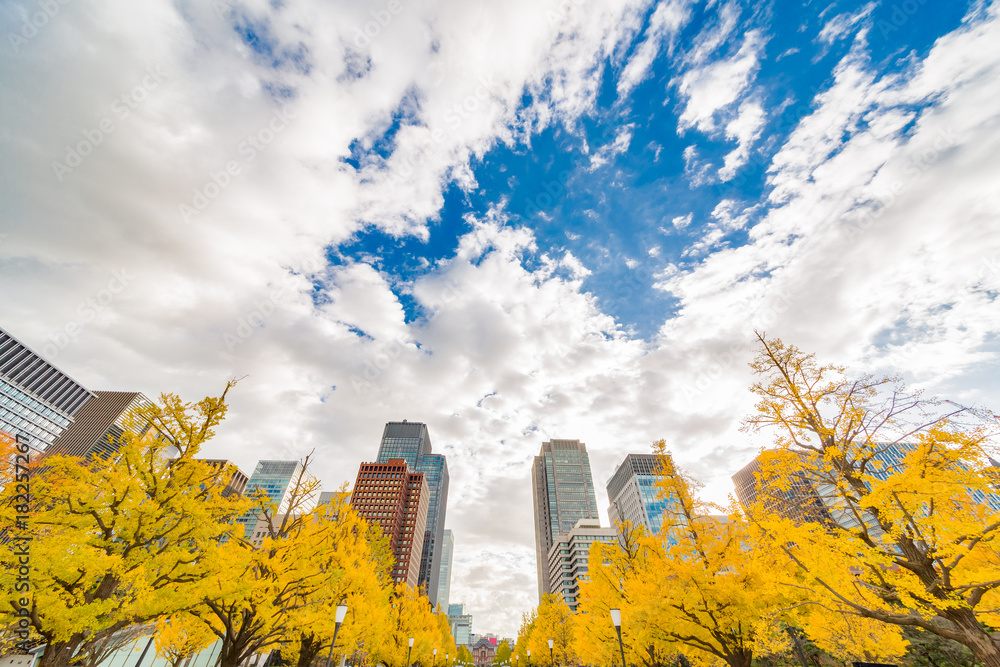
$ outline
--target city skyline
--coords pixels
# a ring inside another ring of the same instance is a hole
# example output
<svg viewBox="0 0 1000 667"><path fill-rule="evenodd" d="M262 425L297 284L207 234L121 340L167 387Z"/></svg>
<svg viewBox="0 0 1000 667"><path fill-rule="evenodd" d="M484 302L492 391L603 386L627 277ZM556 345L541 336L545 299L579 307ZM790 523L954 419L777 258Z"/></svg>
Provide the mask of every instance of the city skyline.
<svg viewBox="0 0 1000 667"><path fill-rule="evenodd" d="M805 4L678 0L512 0L498 4L440 0L388 5L382 0L185 3L9 0L0 6L3 34L0 185L0 327L46 360L77 391L135 391L154 401L164 391L192 401L220 393L230 379L229 410L206 455L232 461L249 475L259 460L310 460L328 492L350 483L361 462L373 460L385 423L407 417L426 424L450 474L447 526L456 536L450 596L475 612L477 627L510 636L538 597L530 466L544 442L567 437L588 443L600 521L608 526L605 488L617 463L665 438L677 464L704 483L704 498L725 503L731 480L769 442L739 427L757 402L749 390L756 329L858 373L901 375L912 388L969 405L1000 409L1000 205L995 186L1000 168L1000 5L994 2Z"/></svg>

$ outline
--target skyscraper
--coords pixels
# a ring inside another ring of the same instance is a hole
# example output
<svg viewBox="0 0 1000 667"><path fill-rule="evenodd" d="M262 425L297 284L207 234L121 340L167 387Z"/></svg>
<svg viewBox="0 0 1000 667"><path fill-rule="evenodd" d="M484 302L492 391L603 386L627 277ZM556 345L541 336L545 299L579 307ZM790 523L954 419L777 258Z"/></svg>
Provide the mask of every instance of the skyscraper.
<svg viewBox="0 0 1000 667"><path fill-rule="evenodd" d="M611 525L616 528L627 520L634 526L644 526L648 532L658 533L663 525L664 514L670 511L670 502L660 497L660 492L657 487L657 477L656 472L659 467L659 456L654 454L628 454L607 483L607 491L610 505L608 512Z"/></svg>
<svg viewBox="0 0 1000 667"><path fill-rule="evenodd" d="M292 497L296 483L303 469L301 461L261 460L246 485L244 495L252 497L258 492L263 491L277 507L274 516L286 514L291 508ZM255 510L251 510L237 521L244 525L247 539L254 533L259 517ZM306 511L313 508L316 500L314 496L301 499L296 511ZM302 482L308 484L315 482L316 478L307 472Z"/></svg>
<svg viewBox="0 0 1000 667"><path fill-rule="evenodd" d="M440 580L441 558L441 546L443 541L449 483L449 476L446 458L442 455L432 453L431 442L427 427L424 423L403 421L399 422L388 422L385 426L377 460L381 464L393 459L405 459L410 470L423 474L429 490L428 508L418 585L424 587L432 605L436 606Z"/></svg>
<svg viewBox="0 0 1000 667"><path fill-rule="evenodd" d="M425 477L422 473L410 471L407 462L402 459L390 459L383 463L362 463L357 478L351 497L351 505L360 516L379 525L384 535L388 536L390 549L396 557L392 575L394 582L415 586L419 585L420 565L428 513L429 489Z"/></svg>
<svg viewBox="0 0 1000 667"><path fill-rule="evenodd" d="M242 495L244 492L249 481L249 477L241 471L235 463L225 459L197 459L203 462L210 464L223 473L222 477L226 480L226 485L221 495L225 498L234 495Z"/></svg>
<svg viewBox="0 0 1000 667"><path fill-rule="evenodd" d="M534 458L532 470L533 498L536 541L536 558L539 598L544 594L554 592L549 579L548 556L556 537L569 534L580 519L599 519L589 459L585 444L577 440L552 440L542 444L540 454Z"/></svg>
<svg viewBox="0 0 1000 667"><path fill-rule="evenodd" d="M45 450L73 421L78 411L93 397L92 393L2 329L0 329L0 430L15 436L24 435L29 445L37 451Z"/></svg>
<svg viewBox="0 0 1000 667"><path fill-rule="evenodd" d="M151 404L143 394L136 392L106 391L96 391L93 398L87 401L77 413L73 423L46 449L46 455L62 454L70 456L107 458L115 453L122 444L122 437L129 426L126 422L130 411ZM141 436L151 425L147 422L143 422L142 431L135 434Z"/></svg>
<svg viewBox="0 0 1000 667"><path fill-rule="evenodd" d="M439 582L436 605L439 605L446 613L449 606L450 594L450 585L454 545L453 534L450 529L446 529L443 534L443 538L441 552L441 562Z"/></svg>

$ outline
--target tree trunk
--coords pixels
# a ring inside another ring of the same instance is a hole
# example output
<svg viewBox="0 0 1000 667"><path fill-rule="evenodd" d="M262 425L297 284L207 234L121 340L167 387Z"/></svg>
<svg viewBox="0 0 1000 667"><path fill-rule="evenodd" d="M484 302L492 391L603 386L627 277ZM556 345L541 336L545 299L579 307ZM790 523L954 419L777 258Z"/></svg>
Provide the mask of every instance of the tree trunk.
<svg viewBox="0 0 1000 667"><path fill-rule="evenodd" d="M322 647L319 641L316 639L315 634L301 635L300 650L297 659L296 667L309 667L318 655Z"/></svg>
<svg viewBox="0 0 1000 667"><path fill-rule="evenodd" d="M70 640L61 642L51 642L46 645L42 656L38 663L38 667L68 667L72 659L76 654L83 640L83 633L77 633L72 636Z"/></svg>
<svg viewBox="0 0 1000 667"><path fill-rule="evenodd" d="M966 646L972 653L975 659L979 661L984 667L1000 667L1000 647L989 632L983 628L971 609L955 609L942 614L945 618L953 623L958 631L962 633L963 637L955 639Z"/></svg>
<svg viewBox="0 0 1000 667"><path fill-rule="evenodd" d="M752 659L753 655L751 650L738 650L727 655L726 661L729 667L752 667Z"/></svg>

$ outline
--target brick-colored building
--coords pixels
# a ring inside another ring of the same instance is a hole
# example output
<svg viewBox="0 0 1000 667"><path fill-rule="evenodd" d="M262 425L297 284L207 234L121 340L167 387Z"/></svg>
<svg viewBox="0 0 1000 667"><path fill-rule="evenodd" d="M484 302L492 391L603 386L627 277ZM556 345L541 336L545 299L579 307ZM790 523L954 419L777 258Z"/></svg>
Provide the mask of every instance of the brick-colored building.
<svg viewBox="0 0 1000 667"><path fill-rule="evenodd" d="M403 582L415 587L418 583L430 492L423 473L410 472L405 459L391 459L383 463L362 463L351 497L351 505L365 520L379 525L383 533L388 536L395 561L392 576L394 582Z"/></svg>

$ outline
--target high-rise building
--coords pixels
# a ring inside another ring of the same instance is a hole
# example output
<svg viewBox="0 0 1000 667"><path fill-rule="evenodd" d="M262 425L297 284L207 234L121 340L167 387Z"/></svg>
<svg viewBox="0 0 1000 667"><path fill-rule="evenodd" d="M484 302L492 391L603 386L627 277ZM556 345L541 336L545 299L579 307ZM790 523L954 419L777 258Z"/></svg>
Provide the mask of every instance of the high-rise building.
<svg viewBox="0 0 1000 667"><path fill-rule="evenodd" d="M2 329L0 329L0 430L15 436L19 435L37 452L44 450L72 424L77 413L93 397L92 393Z"/></svg>
<svg viewBox="0 0 1000 667"><path fill-rule="evenodd" d="M86 458L90 457L109 458L121 447L124 433L130 426L127 422L131 411L152 404L145 396L137 392L107 391L94 391L94 397L86 402L76 415L74 421L46 450L46 455L59 454ZM141 436L150 428L150 424L146 423L141 426L131 426L136 435Z"/></svg>
<svg viewBox="0 0 1000 667"><path fill-rule="evenodd" d="M456 646L468 645L471 640L472 615L466 613L465 603L449 604L447 614Z"/></svg>
<svg viewBox="0 0 1000 667"><path fill-rule="evenodd" d="M801 452L798 457L799 466L791 471L774 472L763 468L758 457L732 476L737 497L744 509L750 511L755 507L800 522L810 521L835 524L850 530L860 528L860 522L833 482L836 475L822 470L820 457ZM869 474L883 481L903 467L907 456L914 448L914 443L885 443L870 454ZM996 511L1000 511L1000 494L986 493L977 489L970 491L973 502L984 504ZM866 523L874 538L883 534L873 517L867 517Z"/></svg>
<svg viewBox="0 0 1000 667"><path fill-rule="evenodd" d="M397 583L404 582L411 586L419 586L420 563L427 520L430 493L424 473L412 472L404 459L390 459L383 463L361 463L358 475L351 498L351 504L360 516L372 523L377 523L384 534L388 536L390 549L396 558L391 577Z"/></svg>
<svg viewBox="0 0 1000 667"><path fill-rule="evenodd" d="M814 521L824 523L831 521L829 512L818 494L815 486L806 474L805 468L792 472L787 478L774 474L765 474L757 457L732 476L736 495L741 505L748 510L760 503L762 509L797 522Z"/></svg>
<svg viewBox="0 0 1000 667"><path fill-rule="evenodd" d="M298 461L262 460L257 465L246 486L244 494L252 497L261 492L265 493L269 499L277 508L273 515L284 515L292 509L296 511L308 511L314 507L315 496L307 496L300 499L295 509L291 507L296 484L303 471L302 463ZM255 530L259 517L254 509L236 521L244 525L247 540ZM302 480L305 485L313 485L317 479L307 471Z"/></svg>
<svg viewBox="0 0 1000 667"><path fill-rule="evenodd" d="M618 539L616 528L602 528L597 519L580 519L568 533L558 536L548 552L547 564L550 592L561 595L569 608L575 612L577 608L580 581L587 577L590 548L594 542L616 543Z"/></svg>
<svg viewBox="0 0 1000 667"><path fill-rule="evenodd" d="M228 497L232 495L243 495L249 480L249 477L239 469L237 465L228 460L222 459L197 459L203 462L210 464L224 473L226 484L222 493L222 497Z"/></svg>
<svg viewBox="0 0 1000 667"><path fill-rule="evenodd" d="M446 529L443 534L441 553L441 564L436 606L443 610L447 610L449 606L450 596L450 588L454 546L454 540L452 530Z"/></svg>
<svg viewBox="0 0 1000 667"><path fill-rule="evenodd" d="M616 528L628 520L633 526L644 526L648 532L658 533L663 525L664 515L670 512L671 506L670 500L663 498L657 486L659 462L659 456L652 454L628 454L607 483L607 491L610 505L608 512L611 525Z"/></svg>
<svg viewBox="0 0 1000 667"><path fill-rule="evenodd" d="M424 423L403 421L399 422L388 422L385 426L377 460L381 464L393 459L404 459L411 471L423 474L429 490L427 519L420 562L418 585L425 588L431 604L436 607L439 602L437 598L440 585L441 559L441 546L443 542L449 484L449 476L446 458L442 455L432 453L431 442L427 427Z"/></svg>
<svg viewBox="0 0 1000 667"><path fill-rule="evenodd" d="M580 519L599 519L589 459L585 444L577 440L552 440L542 444L540 454L534 458L532 470L533 498L536 544L536 561L539 597L554 590L549 583L548 555L557 536L568 534Z"/></svg>

